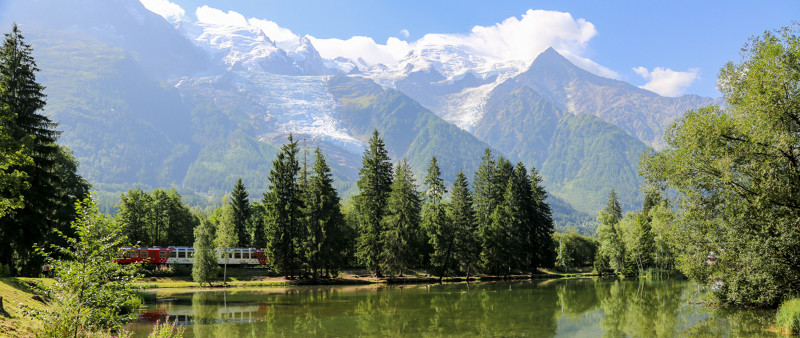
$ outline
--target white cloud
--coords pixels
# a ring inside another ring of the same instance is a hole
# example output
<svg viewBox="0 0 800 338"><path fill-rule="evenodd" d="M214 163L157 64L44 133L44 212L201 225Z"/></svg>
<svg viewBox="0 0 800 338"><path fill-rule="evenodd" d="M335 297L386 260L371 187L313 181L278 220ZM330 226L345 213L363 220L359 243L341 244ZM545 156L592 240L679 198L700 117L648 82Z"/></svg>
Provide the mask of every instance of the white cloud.
<svg viewBox="0 0 800 338"><path fill-rule="evenodd" d="M332 38L328 39L318 39L310 35L309 38L322 57L332 59L340 56L356 60L361 57L367 62L371 64L381 63L386 64L391 64L395 63L408 53L410 49L409 43L394 37L390 37L385 44L377 44L372 38L363 36L355 36L345 40Z"/></svg>
<svg viewBox="0 0 800 338"><path fill-rule="evenodd" d="M167 21L171 22L175 22L183 20L186 18L184 9L178 5L167 0L140 0L140 1L144 7L152 12L164 17Z"/></svg>
<svg viewBox="0 0 800 338"><path fill-rule="evenodd" d="M583 19L575 19L568 13L540 10L529 10L519 18L512 17L492 26L474 26L469 34L427 34L415 42L407 43L396 38L389 38L386 44L379 44L367 37L356 37L346 40L313 38L312 42L323 57L332 58L339 56L349 57L360 56L370 63L380 63L389 64L396 63L412 50L430 47L451 45L463 47L485 57L499 61L517 60L530 63L539 53L552 46L577 65L598 75L615 78L619 78L617 73L599 65L583 56L588 43L597 33L593 24Z"/></svg>
<svg viewBox="0 0 800 338"><path fill-rule="evenodd" d="M685 72L674 71L668 68L655 67L651 72L646 68L641 66L632 69L639 75L642 76L645 80L649 80L646 84L639 87L651 91L663 96L675 97L683 94L688 86L690 86L699 76L699 69L692 68Z"/></svg>
<svg viewBox="0 0 800 338"><path fill-rule="evenodd" d="M234 11L228 11L227 13L221 10L205 5L196 9L196 15L199 22L219 25L243 27L248 26L248 22L243 15Z"/></svg>
<svg viewBox="0 0 800 338"><path fill-rule="evenodd" d="M249 18L248 23L252 26L258 27L261 30L282 49L292 49L298 45L300 37L292 32L291 30L280 26L276 23L272 21L253 18Z"/></svg>
<svg viewBox="0 0 800 338"><path fill-rule="evenodd" d="M580 67L604 77L619 78L617 73L596 63L584 56L588 43L597 33L594 25L583 19L576 19L569 13L541 10L529 10L520 17L511 17L500 23L489 26L474 26L468 34L427 34L418 40L411 42L407 42L395 37L388 38L385 43L378 43L372 37L356 36L346 39L308 37L323 58L333 59L340 56L352 59L362 58L369 64L383 63L389 65L397 63L411 51L432 47L453 46L463 48L488 59L496 61L514 61L531 62L539 53L552 46L568 59ZM206 6L197 9L196 14L199 22L233 26L254 26L259 28L282 49L292 49L298 45L299 36L290 30L272 21L254 18L247 19L242 15L233 11L226 12ZM409 34L408 30L404 29L399 32L403 38L408 38Z"/></svg>

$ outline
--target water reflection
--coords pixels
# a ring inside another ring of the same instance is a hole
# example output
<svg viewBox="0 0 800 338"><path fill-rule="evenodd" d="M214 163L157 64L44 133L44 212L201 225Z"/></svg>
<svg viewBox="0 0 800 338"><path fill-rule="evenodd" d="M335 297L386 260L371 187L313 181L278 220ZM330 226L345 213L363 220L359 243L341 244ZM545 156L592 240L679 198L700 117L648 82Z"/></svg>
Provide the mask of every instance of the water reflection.
<svg viewBox="0 0 800 338"><path fill-rule="evenodd" d="M687 300L694 287L684 281L630 280L581 280L567 280L431 285L312 287L237 289L226 291L163 290L157 292L157 303L147 305L139 322L131 325L131 329L145 335L152 320L168 318L187 325L187 335L200 337L329 335L338 336L366 335L371 336L508 335L524 335L540 337L565 336L618 336L747 335L768 335L764 330L774 314L767 311L730 311L689 304Z"/></svg>

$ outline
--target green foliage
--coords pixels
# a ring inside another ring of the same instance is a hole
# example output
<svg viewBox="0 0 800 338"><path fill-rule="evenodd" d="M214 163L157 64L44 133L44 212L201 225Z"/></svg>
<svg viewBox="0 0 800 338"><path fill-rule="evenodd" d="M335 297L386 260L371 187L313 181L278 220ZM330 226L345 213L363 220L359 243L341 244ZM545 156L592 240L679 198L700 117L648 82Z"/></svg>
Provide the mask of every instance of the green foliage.
<svg viewBox="0 0 800 338"><path fill-rule="evenodd" d="M387 211L387 206L392 184L392 166L384 142L377 130L374 130L368 146L362 157L362 167L359 172L359 178L358 182L359 194L353 197L358 224L358 233L356 255L359 262L376 275L380 275L380 257L384 251L382 239L383 227L383 219Z"/></svg>
<svg viewBox="0 0 800 338"><path fill-rule="evenodd" d="M383 230L381 234L382 238L383 248L381 255L381 269L393 276L397 274L402 276L403 272L420 262L420 248L423 243L423 233L420 226L421 199L410 167L405 160L401 159L396 168L394 177L391 187L391 192L388 200L386 213L383 220Z"/></svg>
<svg viewBox="0 0 800 338"><path fill-rule="evenodd" d="M182 197L173 189L168 190L156 189L148 193L137 187L120 196L120 201L117 207L118 211L115 217L116 221L122 224L127 235L133 244L143 246L189 246L193 241L193 232L199 221L188 206L182 202Z"/></svg>
<svg viewBox="0 0 800 338"><path fill-rule="evenodd" d="M795 298L784 301L779 308L776 317L776 323L779 330L786 334L795 334L800 333L800 298Z"/></svg>
<svg viewBox="0 0 800 338"><path fill-rule="evenodd" d="M15 24L11 32L6 34L0 50L0 131L0 138L14 140L0 145L0 192L12 194L0 200L0 209L15 208L15 212L0 218L0 264L11 266L14 274L34 275L39 272L42 262L40 257L32 253L35 242L44 245L53 243L64 244L63 240L53 235L53 229L72 235L69 225L74 215L74 203L88 195L89 184L76 174L77 164L70 152L55 143L61 132L56 129L57 125L42 113L45 103L44 87L36 81L36 74L39 70L33 58L33 49L25 41L18 28Z"/></svg>
<svg viewBox="0 0 800 338"><path fill-rule="evenodd" d="M422 221L422 228L426 231L431 250L430 257L430 264L434 269L435 273L441 278L456 271L458 267L457 264L453 264L454 260L456 230L455 229L456 224L452 220L448 218L447 211L447 206L443 202L443 198L447 191L443 181L441 178L441 173L435 157L432 157L425 181L425 194L426 202L423 208Z"/></svg>
<svg viewBox="0 0 800 338"><path fill-rule="evenodd" d="M451 202L448 206L448 214L449 218L452 223L452 229L454 233L454 258L458 263L458 268L465 273L467 278L479 268L481 246L480 245L479 230L475 218L475 211L473 207L473 197L468 185L467 177L460 170L454 181L451 191Z"/></svg>
<svg viewBox="0 0 800 338"><path fill-rule="evenodd" d="M644 272L652 263L655 246L654 237L651 229L651 225L647 215L643 211L638 213L628 213L624 219L620 221L619 226L623 233L623 238L626 254L636 266L639 272Z"/></svg>
<svg viewBox="0 0 800 338"><path fill-rule="evenodd" d="M298 148L297 142L289 134L288 143L281 147L281 151L273 162L273 168L269 174L270 187L268 192L264 194L264 204L267 210L266 229L267 251L272 260L274 269L288 277L299 275L299 268L300 258L303 254L302 249L303 234L305 227L302 214L303 202L301 189L297 181L297 177L300 170L297 158Z"/></svg>
<svg viewBox="0 0 800 338"><path fill-rule="evenodd" d="M185 332L185 326L179 326L176 321L171 322L170 323L168 319L163 322L157 321L148 337L159 338L174 338L183 337Z"/></svg>
<svg viewBox="0 0 800 338"><path fill-rule="evenodd" d="M194 241L193 245L194 251L194 263L192 266L192 277L195 282L202 284L206 283L211 284L218 274L219 270L218 262L214 252L214 240L216 236L214 224L204 217L201 217L199 226L194 229Z"/></svg>
<svg viewBox="0 0 800 338"><path fill-rule="evenodd" d="M568 232L564 234L556 234L556 239L559 244L557 256L558 266L564 269L593 266L598 249L598 243L596 239L573 232Z"/></svg>
<svg viewBox="0 0 800 338"><path fill-rule="evenodd" d="M40 293L49 301L49 306L41 310L29 309L29 313L42 321L40 335L48 337L87 336L107 330L116 331L130 318L130 314L124 311L135 296L133 285L135 265L118 265L114 260L120 247L126 244L126 239L121 225L112 221L97 211L96 204L89 198L76 204L77 215L73 225L77 238L65 237L67 246L53 246L51 251L46 252L47 264L53 267L55 283L41 285Z"/></svg>
<svg viewBox="0 0 800 338"><path fill-rule="evenodd" d="M610 193L606 208L600 211L598 217L599 226L597 232L599 239L600 247L599 252L602 258L597 260L597 267L604 267L607 261L607 266L618 274L624 273L625 265L625 245L623 239L623 235L619 223L622 217L621 209L614 190L612 189Z"/></svg>
<svg viewBox="0 0 800 338"><path fill-rule="evenodd" d="M13 211L24 206L24 200L23 191L29 187L28 178L27 174L19 168L25 166L29 166L33 164L32 159L29 154L29 150L32 145L33 136L29 135L21 139L17 139L11 134L8 125L15 118L16 114L10 110L6 104L0 103L0 218ZM4 88L0 83L0 96L3 96ZM9 238L10 235L4 236L0 231L0 237ZM8 243L0 243L1 246Z"/></svg>
<svg viewBox="0 0 800 338"><path fill-rule="evenodd" d="M533 270L539 267L550 267L556 260L556 254L554 249L556 245L553 240L554 228L554 223L551 208L548 199L548 194L543 185L543 180L535 168L531 168L530 172L531 196L531 213L529 223L531 228L528 234L528 242L530 246L530 268Z"/></svg>
<svg viewBox="0 0 800 338"><path fill-rule="evenodd" d="M722 303L742 305L775 306L783 300L800 294L800 256L788 253L800 252L800 233L797 216L800 206L796 203L800 188L800 173L797 169L800 158L800 108L800 47L799 26L795 25L752 38L742 51L742 60L738 63L728 63L720 73L718 85L728 104L726 108L710 107L688 112L667 131L665 138L667 145L664 150L643 157L641 171L653 186L670 188L677 192L676 211L668 231L677 256L677 266L687 276L700 283L715 286L714 293Z"/></svg>
<svg viewBox="0 0 800 338"><path fill-rule="evenodd" d="M334 189L330 170L320 149L315 149L315 159L312 177L307 184L304 203L305 207L304 211L306 228L306 237L303 241L304 260L306 267L311 273L314 278L321 276L324 269L326 275L337 275L339 270L344 266L346 254L354 244L353 239L345 227L345 220L340 208L338 192Z"/></svg>
<svg viewBox="0 0 800 338"><path fill-rule="evenodd" d="M231 202L226 198L223 204L222 210L216 227L214 242L214 247L222 256L224 264L223 273L223 283L227 283L227 265L228 261L231 257L231 254L228 249L237 247L238 240L239 240L235 225L235 220L234 209L231 205Z"/></svg>
<svg viewBox="0 0 800 338"><path fill-rule="evenodd" d="M234 228L237 235L237 247L250 247L250 237L247 232L248 224L247 224L250 219L250 206L248 193L240 177L231 192L230 203L231 208L232 208Z"/></svg>

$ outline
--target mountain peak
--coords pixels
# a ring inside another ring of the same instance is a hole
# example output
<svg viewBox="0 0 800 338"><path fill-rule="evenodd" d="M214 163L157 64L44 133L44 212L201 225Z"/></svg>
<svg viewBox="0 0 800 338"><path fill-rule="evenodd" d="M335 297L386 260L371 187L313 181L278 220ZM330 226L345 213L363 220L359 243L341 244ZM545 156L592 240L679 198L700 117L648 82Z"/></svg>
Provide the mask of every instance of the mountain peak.
<svg viewBox="0 0 800 338"><path fill-rule="evenodd" d="M559 66L559 67L570 66L574 67L574 65L562 55L556 51L553 47L549 47L546 49L535 58L530 68L546 67Z"/></svg>

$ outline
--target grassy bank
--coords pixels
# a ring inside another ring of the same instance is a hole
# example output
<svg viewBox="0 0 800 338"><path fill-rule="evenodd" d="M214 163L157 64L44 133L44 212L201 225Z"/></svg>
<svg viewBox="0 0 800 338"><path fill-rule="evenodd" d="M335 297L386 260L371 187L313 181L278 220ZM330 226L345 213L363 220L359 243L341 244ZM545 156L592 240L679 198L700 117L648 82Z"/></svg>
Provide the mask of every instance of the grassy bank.
<svg viewBox="0 0 800 338"><path fill-rule="evenodd" d="M228 270L228 278L227 287L280 287L298 285L353 285L388 284L439 283L439 278L430 276L424 271L412 271L402 277L390 277L379 278L369 275L366 271L358 269L345 270L336 278L306 279L287 279L282 277L270 276L265 269L233 268ZM207 287L207 285L201 286L192 280L191 276L172 276L170 277L142 277L136 282L137 286L144 288L196 288ZM469 281L493 281L506 279L511 280L570 278L583 278L591 275L580 273L560 273L546 270L541 273L533 275L513 275L505 277L495 276L470 276ZM468 280L463 277L446 277L441 282L463 282ZM212 285L216 287L222 286L221 278Z"/></svg>
<svg viewBox="0 0 800 338"><path fill-rule="evenodd" d="M31 283L47 283L49 280L34 278L0 278L0 295L3 299L3 307L5 311L0 312L0 336L17 337L22 337L33 336L33 330L36 326L37 322L22 313L21 305L37 308L45 306L43 302L33 294L28 286Z"/></svg>

